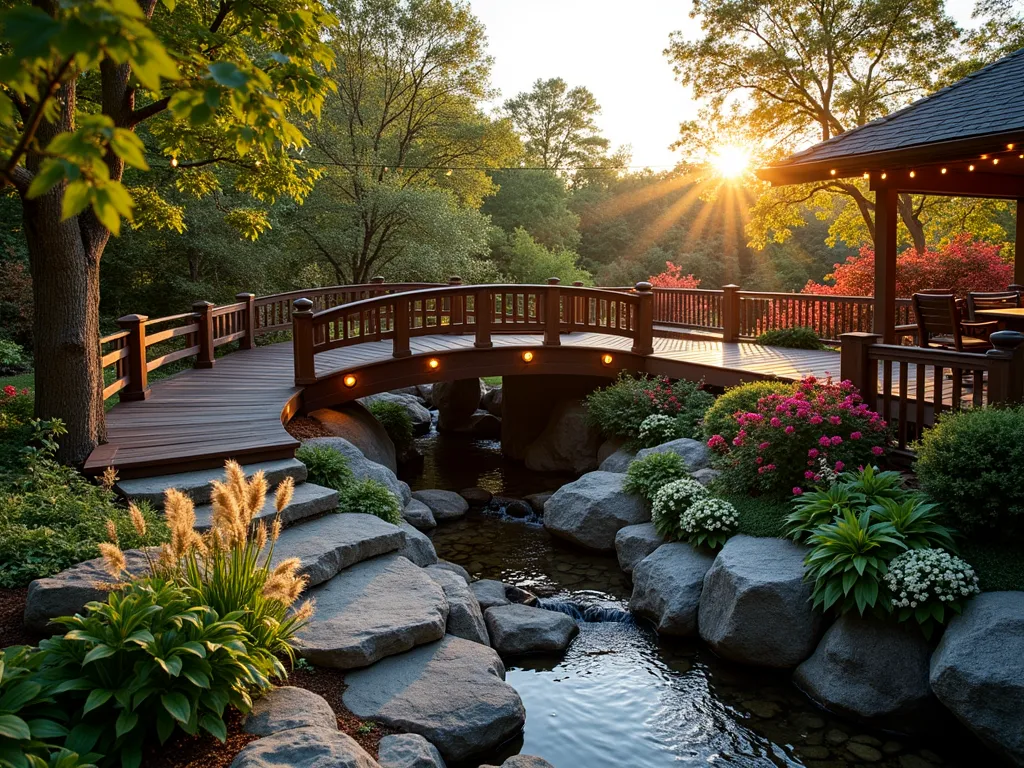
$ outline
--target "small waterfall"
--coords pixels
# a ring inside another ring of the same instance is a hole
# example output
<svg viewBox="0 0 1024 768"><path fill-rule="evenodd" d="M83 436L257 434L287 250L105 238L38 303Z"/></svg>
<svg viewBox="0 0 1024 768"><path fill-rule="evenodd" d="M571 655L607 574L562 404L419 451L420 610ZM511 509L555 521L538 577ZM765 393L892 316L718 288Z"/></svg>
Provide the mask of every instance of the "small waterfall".
<svg viewBox="0 0 1024 768"><path fill-rule="evenodd" d="M634 624L634 618L629 612L618 608L596 605L581 605L572 601L550 598L540 598L537 603L537 607L565 614L577 621L595 623L611 623Z"/></svg>

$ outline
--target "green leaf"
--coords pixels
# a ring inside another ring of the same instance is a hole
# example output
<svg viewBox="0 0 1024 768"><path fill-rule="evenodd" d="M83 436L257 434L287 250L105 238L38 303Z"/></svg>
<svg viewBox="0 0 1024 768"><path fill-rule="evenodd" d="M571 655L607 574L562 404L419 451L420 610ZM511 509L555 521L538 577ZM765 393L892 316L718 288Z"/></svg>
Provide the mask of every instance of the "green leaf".
<svg viewBox="0 0 1024 768"><path fill-rule="evenodd" d="M200 726L223 743L226 741L227 732L226 725L220 717L207 713L202 716L200 720Z"/></svg>
<svg viewBox="0 0 1024 768"><path fill-rule="evenodd" d="M115 728L115 733L118 738L131 731L135 728L138 722L139 718L137 713L126 710L122 710L116 721Z"/></svg>
<svg viewBox="0 0 1024 768"><path fill-rule="evenodd" d="M31 738L31 731L29 725L18 716L11 714L2 714L0 717L0 736L18 740L27 740Z"/></svg>
<svg viewBox="0 0 1024 768"><path fill-rule="evenodd" d="M32 738L41 740L61 738L65 737L68 733L68 729L62 725L49 719L35 719L27 722L32 733Z"/></svg>
<svg viewBox="0 0 1024 768"><path fill-rule="evenodd" d="M62 180L65 176L66 169L64 164L51 158L47 158L43 163L39 171L30 183L27 195L28 199L34 199L46 193Z"/></svg>
<svg viewBox="0 0 1024 768"><path fill-rule="evenodd" d="M171 692L161 695L161 701L166 711L176 720L182 724L188 723L191 712L191 708L188 698L183 694L179 692Z"/></svg>
<svg viewBox="0 0 1024 768"><path fill-rule="evenodd" d="M99 660L112 656L117 652L116 649L104 644L105 645L99 645L90 650L83 660L83 666L93 662Z"/></svg>
<svg viewBox="0 0 1024 768"><path fill-rule="evenodd" d="M66 220L75 216L82 212L89 205L91 196L92 188L86 181L80 179L69 183L65 191L62 203L62 220Z"/></svg>
<svg viewBox="0 0 1024 768"><path fill-rule="evenodd" d="M232 62L217 62L209 65L210 74L217 83L223 86L237 90L244 87L248 81L248 76L243 72Z"/></svg>
<svg viewBox="0 0 1024 768"><path fill-rule="evenodd" d="M65 741L65 748L79 754L84 754L90 752L96 744L105 727L101 724L80 723L73 728Z"/></svg>
<svg viewBox="0 0 1024 768"><path fill-rule="evenodd" d="M37 697L41 690L41 686L37 682L25 680L14 684L0 699L0 710L7 711L15 711L21 709L23 706Z"/></svg>
<svg viewBox="0 0 1024 768"><path fill-rule="evenodd" d="M84 715L96 708L106 703L113 695L113 691L109 689L96 689L91 692L87 698L83 710Z"/></svg>
<svg viewBox="0 0 1024 768"><path fill-rule="evenodd" d="M145 148L141 139L131 130L117 128L110 142L111 149L129 165L140 170L150 170L145 158Z"/></svg>

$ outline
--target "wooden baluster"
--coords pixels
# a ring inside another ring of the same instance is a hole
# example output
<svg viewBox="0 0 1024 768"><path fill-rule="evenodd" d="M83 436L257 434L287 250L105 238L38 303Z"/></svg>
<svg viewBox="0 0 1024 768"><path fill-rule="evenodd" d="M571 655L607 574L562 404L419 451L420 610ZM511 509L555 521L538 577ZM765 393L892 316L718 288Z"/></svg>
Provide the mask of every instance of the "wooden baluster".
<svg viewBox="0 0 1024 768"><path fill-rule="evenodd" d="M567 326L570 333L579 322L579 318L582 313L581 310L583 300L575 291L571 299L567 301L566 312L567 310ZM576 288L580 288L584 287L583 281L574 281L572 285Z"/></svg>
<svg viewBox="0 0 1024 768"><path fill-rule="evenodd" d="M906 448L908 440L908 426L907 421L909 391L908 380L909 364L902 360L899 364L899 392L898 415L898 445L901 449Z"/></svg>
<svg viewBox="0 0 1024 768"><path fill-rule="evenodd" d="M1024 402L1024 334L1014 331L999 331L989 336L994 348L987 351L986 356L989 360L988 405Z"/></svg>
<svg viewBox="0 0 1024 768"><path fill-rule="evenodd" d="M489 290L485 287L480 287L475 294L476 337L474 344L474 348L490 348L494 346L491 340L492 313L494 310L494 300Z"/></svg>
<svg viewBox="0 0 1024 768"><path fill-rule="evenodd" d="M241 315L242 327L235 330L244 330L245 334L239 341L239 348L245 350L252 349L255 345L256 318L255 299L255 295L251 293L240 293L235 296L237 301L246 303L245 308L241 310Z"/></svg>
<svg viewBox="0 0 1024 768"><path fill-rule="evenodd" d="M215 305L207 300L193 303L192 308L197 317L198 329L197 333L199 349L194 367L202 369L212 368L214 364L214 332L212 312Z"/></svg>
<svg viewBox="0 0 1024 768"><path fill-rule="evenodd" d="M146 354L146 335L145 322L149 320L147 316L133 314L121 317L117 321L118 327L129 332L129 336L125 340L125 344L129 349L128 357L124 359L128 380L127 384L120 392L121 401L132 401L149 399L150 391L148 384L148 376Z"/></svg>
<svg viewBox="0 0 1024 768"><path fill-rule="evenodd" d="M449 333L462 335L465 325L465 294L451 294L450 300ZM461 276L451 276L449 279L449 286L461 286L463 282Z"/></svg>
<svg viewBox="0 0 1024 768"><path fill-rule="evenodd" d="M653 354L653 300L652 285L648 282L637 282L634 289L638 300L638 306L636 324L633 330L633 336L634 342L632 348L632 353L645 356Z"/></svg>
<svg viewBox="0 0 1024 768"><path fill-rule="evenodd" d="M395 327L393 341L393 356L397 358L407 357L411 355L410 340L410 333L409 300L400 294L396 294L394 305L394 317Z"/></svg>
<svg viewBox="0 0 1024 768"><path fill-rule="evenodd" d="M543 345L548 346L560 346L560 333L561 329L560 318L560 280L556 276L547 280L548 287L545 291L545 301L543 310L544 332L544 338Z"/></svg>
<svg viewBox="0 0 1024 768"><path fill-rule="evenodd" d="M723 287L722 301L723 341L728 342L736 342L740 334L740 312L739 285L730 284Z"/></svg>
<svg viewBox="0 0 1024 768"><path fill-rule="evenodd" d="M291 314L293 342L294 370L295 385L300 386L316 383L316 379L314 353L313 316L313 302L305 297L295 300Z"/></svg>

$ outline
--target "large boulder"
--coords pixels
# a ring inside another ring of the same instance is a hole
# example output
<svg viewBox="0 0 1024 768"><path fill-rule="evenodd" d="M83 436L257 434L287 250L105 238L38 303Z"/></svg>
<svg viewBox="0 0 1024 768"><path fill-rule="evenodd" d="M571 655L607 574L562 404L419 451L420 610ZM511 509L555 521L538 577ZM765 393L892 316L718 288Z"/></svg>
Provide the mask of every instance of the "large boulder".
<svg viewBox="0 0 1024 768"><path fill-rule="evenodd" d="M642 523L634 525L626 526L618 531L615 537L615 549L620 569L626 573L632 573L637 564L664 544L665 542L652 523Z"/></svg>
<svg viewBox="0 0 1024 768"><path fill-rule="evenodd" d="M453 381L444 381L435 383L431 392L433 406L438 410L438 431L458 430L466 426L481 404L482 391L480 379L462 379Z"/></svg>
<svg viewBox="0 0 1024 768"><path fill-rule="evenodd" d="M693 473L711 466L711 454L705 442L688 438L681 438L653 447L639 450L636 454L636 459L640 459L655 453L676 453L683 458L689 471Z"/></svg>
<svg viewBox="0 0 1024 768"><path fill-rule="evenodd" d="M442 587L449 605L449 611L446 628L446 633L486 645L490 644L489 636L481 607L474 593L464 579L452 571L441 569L431 568L426 570L427 575Z"/></svg>
<svg viewBox="0 0 1024 768"><path fill-rule="evenodd" d="M446 764L443 758L435 746L421 736L409 733L384 736L380 741L378 748L378 761L381 768L446 768Z"/></svg>
<svg viewBox="0 0 1024 768"><path fill-rule="evenodd" d="M414 435L424 435L430 432L431 424L431 415L429 411L422 403L420 397L406 393L384 392L359 398L358 402L369 408L372 403L378 401L395 403L401 406L409 416L412 423Z"/></svg>
<svg viewBox="0 0 1024 768"><path fill-rule="evenodd" d="M600 433L587 423L585 406L578 401L562 401L555 407L543 432L526 448L525 461L527 468L535 471L584 473L597 469L597 453L600 443Z"/></svg>
<svg viewBox="0 0 1024 768"><path fill-rule="evenodd" d="M397 472L397 460L395 446L379 421L359 402L351 402L335 409L320 409L309 414L311 418L316 420L332 435L345 439L357 448L366 459L386 467L393 472Z"/></svg>
<svg viewBox="0 0 1024 768"><path fill-rule="evenodd" d="M524 495L523 500L528 503L533 511L538 515L543 515L544 510L544 506L549 498L553 495L554 491L545 491L543 492L534 493Z"/></svg>
<svg viewBox="0 0 1024 768"><path fill-rule="evenodd" d="M502 415L503 391L501 385L490 389L485 392L481 400L481 408L487 411L492 415L500 418Z"/></svg>
<svg viewBox="0 0 1024 768"><path fill-rule="evenodd" d="M244 720L244 732L261 736L267 736L281 731L309 727L337 730L337 718L329 703L323 697L306 689L292 686L283 686L272 690L254 700L252 709Z"/></svg>
<svg viewBox="0 0 1024 768"><path fill-rule="evenodd" d="M987 744L1005 755L1017 765L1024 765L1024 591L1005 591L983 593L970 600L961 615L952 619L931 659L930 684L938 699Z"/></svg>
<svg viewBox="0 0 1024 768"><path fill-rule="evenodd" d="M512 601L507 597L506 590L506 585L500 581L489 579L483 579L474 582L470 585L483 611L495 606L502 606L510 604Z"/></svg>
<svg viewBox="0 0 1024 768"><path fill-rule="evenodd" d="M405 544L397 550L397 554L405 557L420 567L425 567L436 563L438 559L436 551L431 539L413 526L403 520L398 527L405 532Z"/></svg>
<svg viewBox="0 0 1024 768"><path fill-rule="evenodd" d="M351 737L335 729L306 727L281 731L254 741L245 746L231 764L231 768L325 768L379 768L379 764Z"/></svg>
<svg viewBox="0 0 1024 768"><path fill-rule="evenodd" d="M447 761L458 762L495 747L519 732L525 722L525 708L516 690L504 682L505 669L497 653L484 645L448 635L438 642L418 647L404 654L385 659L370 667L346 675L343 703L355 716L423 736L438 748Z"/></svg>
<svg viewBox="0 0 1024 768"><path fill-rule="evenodd" d="M433 529L437 524L432 512L424 503L413 497L409 501L405 506L402 513L403 519L414 527L423 530Z"/></svg>
<svg viewBox="0 0 1024 768"><path fill-rule="evenodd" d="M841 715L880 721L879 724L896 728L910 727L915 719L933 702L928 679L931 649L916 626L901 625L847 613L839 618L825 633L811 657L802 663L794 672L794 683L825 709Z"/></svg>
<svg viewBox="0 0 1024 768"><path fill-rule="evenodd" d="M484 615L493 647L505 656L539 653L563 652L579 632L577 622L564 613L514 603L507 605L488 608Z"/></svg>
<svg viewBox="0 0 1024 768"><path fill-rule="evenodd" d="M804 580L804 559L807 549L788 540L737 535L728 540L705 576L698 621L700 635L718 655L730 660L760 666L785 668L794 667L810 656L816 646L821 624L821 615L811 608L811 584Z"/></svg>
<svg viewBox="0 0 1024 768"><path fill-rule="evenodd" d="M428 507L432 513L435 520L440 521L457 519L465 515L469 508L467 501L457 493L445 490L430 489L415 491L412 495L414 499L419 501Z"/></svg>
<svg viewBox="0 0 1024 768"><path fill-rule="evenodd" d="M422 569L402 556L386 555L347 568L332 579L308 592L308 596L315 600L316 610L308 625L301 631L296 643L299 654L316 665L344 669L364 667L385 657L404 652L417 645L434 641L444 636L449 607L442 588Z"/></svg>
<svg viewBox="0 0 1024 768"><path fill-rule="evenodd" d="M398 480L394 469L367 457L357 446L346 438L336 437L317 437L305 441L305 445L321 445L334 449L346 457L354 478L358 480L373 479L380 483L393 493L402 507L410 501L411 495L406 484Z"/></svg>
<svg viewBox="0 0 1024 768"><path fill-rule="evenodd" d="M628 447L628 441L624 438L615 437L604 441L599 448L598 455L599 469L603 471L616 472L626 472L629 465L636 457L636 451Z"/></svg>
<svg viewBox="0 0 1024 768"><path fill-rule="evenodd" d="M626 493L622 487L625 478L624 474L598 471L586 474L575 481L563 486L550 497L545 504L544 525L553 535L589 549L606 552L615 551L615 535L622 527L650 521L650 514L640 497Z"/></svg>
<svg viewBox="0 0 1024 768"><path fill-rule="evenodd" d="M463 579L468 585L471 581L471 577L467 570L461 565L441 559L438 562L427 567L428 569L443 570L451 572Z"/></svg>
<svg viewBox="0 0 1024 768"><path fill-rule="evenodd" d="M634 586L629 605L631 611L654 621L658 632L662 634L680 636L692 636L697 634L698 614L705 576L714 561L713 556L680 541L662 545L638 564L632 572Z"/></svg>

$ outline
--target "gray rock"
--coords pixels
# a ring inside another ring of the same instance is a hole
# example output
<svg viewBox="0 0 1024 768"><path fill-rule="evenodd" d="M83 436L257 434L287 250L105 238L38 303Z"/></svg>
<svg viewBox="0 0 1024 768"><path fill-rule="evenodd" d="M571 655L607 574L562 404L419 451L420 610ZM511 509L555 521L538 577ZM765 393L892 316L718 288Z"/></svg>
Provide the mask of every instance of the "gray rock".
<svg viewBox="0 0 1024 768"><path fill-rule="evenodd" d="M436 747L421 736L414 734L385 735L380 741L378 748L378 762L381 768L446 768L446 763Z"/></svg>
<svg viewBox="0 0 1024 768"><path fill-rule="evenodd" d="M586 407L578 401L566 400L556 405L543 432L526 448L525 461L527 468L536 471L560 471L582 473L597 469L597 453L600 443L599 431L586 422Z"/></svg>
<svg viewBox="0 0 1024 768"><path fill-rule="evenodd" d="M407 653L385 659L370 667L346 675L343 703L354 715L423 736L437 747L446 760L457 762L495 747L520 731L525 721L525 709L516 690L504 682L505 669L497 653L486 646L449 635L438 642L418 647Z"/></svg>
<svg viewBox="0 0 1024 768"><path fill-rule="evenodd" d="M794 681L808 696L828 710L846 716L884 721L884 725L899 727L921 712L932 700L928 679L930 647L916 627L881 621L848 613L840 617L825 633L813 654L794 671Z"/></svg>
<svg viewBox="0 0 1024 768"><path fill-rule="evenodd" d="M641 523L634 525L626 526L618 531L615 537L615 548L620 569L626 573L631 573L637 564L665 543L664 539L657 532L652 523Z"/></svg>
<svg viewBox="0 0 1024 768"><path fill-rule="evenodd" d="M362 561L397 550L405 544L406 536L401 529L373 515L361 513L345 513L328 515L284 530L274 546L272 566L290 558L300 558L300 573L308 577L308 587L316 586L332 578L340 571Z"/></svg>
<svg viewBox="0 0 1024 768"><path fill-rule="evenodd" d="M474 593L463 579L452 571L441 569L427 569L426 573L442 587L449 605L449 611L445 633L487 645L491 644L481 607Z"/></svg>
<svg viewBox="0 0 1024 768"><path fill-rule="evenodd" d="M631 611L654 621L659 633L678 636L692 636L697 634L698 615L705 576L714 561L714 556L694 549L684 542L674 542L663 545L636 565L632 573L634 586L629 605Z"/></svg>
<svg viewBox="0 0 1024 768"><path fill-rule="evenodd" d="M786 540L738 535L728 540L705 577L699 612L699 635L721 656L729 660L761 666L786 668L795 666L810 656L815 649L821 624L821 616L811 606L811 584L803 580L806 548Z"/></svg>
<svg viewBox="0 0 1024 768"><path fill-rule="evenodd" d="M81 613L89 601L106 601L109 585L115 581L105 569L103 558L96 558L76 565L57 574L31 582L28 588L24 618L25 627L35 632L44 633L50 621L56 617ZM148 572L148 562L143 550L126 550L127 571L134 575L140 575ZM157 554L154 547L153 556Z"/></svg>
<svg viewBox="0 0 1024 768"><path fill-rule="evenodd" d="M418 384L416 388L420 397L428 408L436 408L433 404L433 384Z"/></svg>
<svg viewBox="0 0 1024 768"><path fill-rule="evenodd" d="M431 415L429 411L422 403L418 396L406 393L384 392L359 398L358 401L369 409L370 404L380 401L396 403L404 408L412 421L414 435L423 435L429 433L431 426Z"/></svg>
<svg viewBox="0 0 1024 768"><path fill-rule="evenodd" d="M527 502L536 514L542 515L544 511L544 506L548 499L552 496L554 492L548 491L543 492L528 494L523 497L523 500Z"/></svg>
<svg viewBox="0 0 1024 768"><path fill-rule="evenodd" d="M438 382L433 386L432 395L432 404L438 411L438 431L455 430L466 426L475 412L479 407L481 401L482 391L479 379L464 379L460 380Z"/></svg>
<svg viewBox="0 0 1024 768"><path fill-rule="evenodd" d="M401 395L410 395L417 399L418 402L423 405L428 405L427 401L424 397L419 385L410 385L410 386L398 388L390 391L392 394Z"/></svg>
<svg viewBox="0 0 1024 768"><path fill-rule="evenodd" d="M624 447L617 450L601 462L599 466L599 470L608 472L625 473L628 469L629 465L636 457L636 453Z"/></svg>
<svg viewBox="0 0 1024 768"><path fill-rule="evenodd" d="M505 760L500 766L480 766L480 768L554 768L553 765L539 757L527 755L516 755Z"/></svg>
<svg viewBox="0 0 1024 768"><path fill-rule="evenodd" d="M401 497L403 506L408 505L412 499L412 494L410 486L405 481L399 481Z"/></svg>
<svg viewBox="0 0 1024 768"><path fill-rule="evenodd" d="M337 717L328 702L322 697L306 689L292 686L284 686L271 690L253 701L252 711L246 716L244 723L244 732L261 736L266 736L282 731L308 727L337 730Z"/></svg>
<svg viewBox="0 0 1024 768"><path fill-rule="evenodd" d="M484 615L493 647L504 655L519 655L535 653L564 651L579 632L577 622L564 613L518 604L490 607Z"/></svg>
<svg viewBox="0 0 1024 768"><path fill-rule="evenodd" d="M351 737L335 729L306 727L278 732L249 743L235 758L230 768L341 768L379 768L378 763Z"/></svg>
<svg viewBox="0 0 1024 768"><path fill-rule="evenodd" d="M972 731L989 745L1006 756L1017 765L1024 765L1024 591L1004 591L983 593L970 600L961 615L952 619L931 659L930 684L939 701L949 709Z"/></svg>
<svg viewBox="0 0 1024 768"><path fill-rule="evenodd" d="M346 439L359 450L366 459L384 466L393 472L397 472L397 463L395 446L381 424L364 406L357 402L350 402L337 409L322 409L309 413L310 417L320 422L323 427L334 436Z"/></svg>
<svg viewBox="0 0 1024 768"><path fill-rule="evenodd" d="M500 496L494 496L491 505L492 509L496 507L508 516L518 518L531 518L534 514L534 509L526 500Z"/></svg>
<svg viewBox="0 0 1024 768"><path fill-rule="evenodd" d="M482 610L486 611L489 608L496 606L503 606L511 603L506 594L506 585L500 581L489 579L485 579L474 582L470 585Z"/></svg>
<svg viewBox="0 0 1024 768"><path fill-rule="evenodd" d="M430 538L404 520L398 526L406 533L405 544L396 553L405 557L420 567L425 567L436 563L438 559L435 548Z"/></svg>
<svg viewBox="0 0 1024 768"><path fill-rule="evenodd" d="M216 480L223 480L225 476L224 467L175 474L124 480L119 481L115 487L118 492L136 502L145 501L160 509L163 504L165 491L169 488L177 489L191 498L196 505L208 504L211 500L212 482ZM248 479L262 470L271 490L287 477L292 477L297 485L303 483L308 475L305 465L293 458L243 465L242 469Z"/></svg>
<svg viewBox="0 0 1024 768"><path fill-rule="evenodd" d="M476 486L462 489L459 493L471 507L482 507L487 505L493 499L493 494L485 489Z"/></svg>
<svg viewBox="0 0 1024 768"><path fill-rule="evenodd" d="M481 400L481 408L487 411L492 415L500 418L502 415L503 393L502 388L499 386L486 391Z"/></svg>
<svg viewBox="0 0 1024 768"><path fill-rule="evenodd" d="M399 505L405 505L409 498L403 488L404 483L399 481L393 470L366 457L357 446L345 438L335 437L320 437L306 440L304 445L323 445L334 449L346 457L355 479L360 480L369 478L377 481L389 489L399 501Z"/></svg>
<svg viewBox="0 0 1024 768"><path fill-rule="evenodd" d="M468 435L488 439L497 439L501 437L502 421L497 417L484 410L477 410L464 421L456 426L446 426L443 431L453 433Z"/></svg>
<svg viewBox="0 0 1024 768"><path fill-rule="evenodd" d="M622 437L612 437L603 441L599 447L597 457L599 464L602 463L609 457L627 444L628 440Z"/></svg>
<svg viewBox="0 0 1024 768"><path fill-rule="evenodd" d="M415 527L421 529L431 529L436 527L436 521L432 512L429 507L422 502L413 497L405 506L402 513L403 519Z"/></svg>
<svg viewBox="0 0 1024 768"><path fill-rule="evenodd" d="M468 511L469 506L465 499L457 493L450 491L436 490L421 490L413 493L413 498L425 504L431 511L436 521L441 521L460 518Z"/></svg>
<svg viewBox="0 0 1024 768"><path fill-rule="evenodd" d="M711 456L710 451L704 442L687 438L681 438L650 448L643 449L637 452L636 459L641 459L648 455L655 453L676 453L682 457L691 473L710 467L711 463Z"/></svg>
<svg viewBox="0 0 1024 768"><path fill-rule="evenodd" d="M293 495L288 504L280 513L281 524L285 526L292 525L302 520L335 510L338 506L338 492L333 489L306 482L295 487ZM213 516L213 504L195 506L195 529L204 532L211 528ZM253 520L270 523L277 514L274 493L268 493L264 504Z"/></svg>
<svg viewBox="0 0 1024 768"><path fill-rule="evenodd" d="M449 608L443 590L426 572L402 556L386 555L354 565L307 593L317 603L314 616L298 636L297 651L315 665L345 669L367 666L385 657L404 652L417 645L431 642L443 636Z"/></svg>
<svg viewBox="0 0 1024 768"><path fill-rule="evenodd" d="M593 550L609 552L615 551L615 534L623 527L649 521L650 513L640 498L625 492L622 487L625 478L624 474L598 471L586 474L575 481L563 486L550 497L545 505L544 525L554 535Z"/></svg>
<svg viewBox="0 0 1024 768"><path fill-rule="evenodd" d="M505 595L509 602L533 606L538 604L539 598L534 594L517 586L505 584Z"/></svg>
<svg viewBox="0 0 1024 768"><path fill-rule="evenodd" d="M446 570L456 574L460 577L468 584L471 582L471 578L467 570L460 565L439 558L438 563L428 566L428 569L437 569Z"/></svg>
<svg viewBox="0 0 1024 768"><path fill-rule="evenodd" d="M703 468L692 473L692 477L706 487L707 487L723 473L719 470L708 468Z"/></svg>

